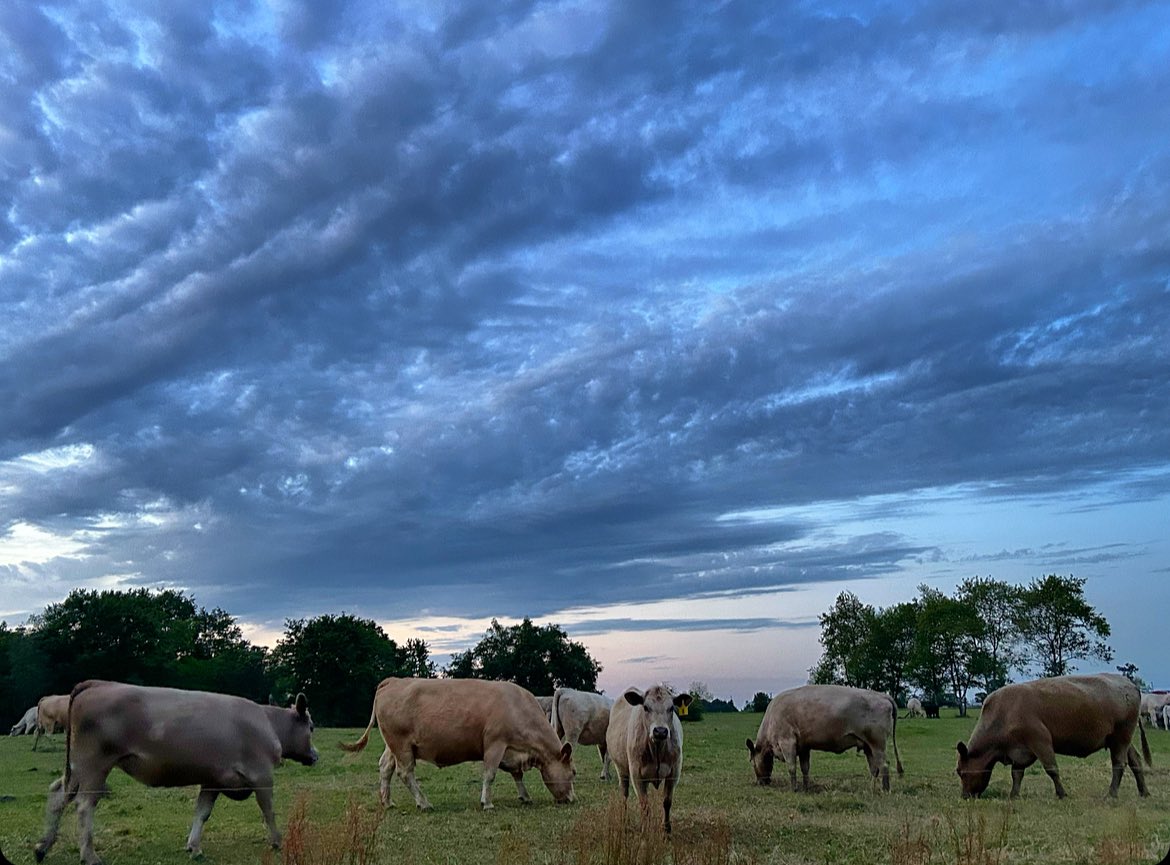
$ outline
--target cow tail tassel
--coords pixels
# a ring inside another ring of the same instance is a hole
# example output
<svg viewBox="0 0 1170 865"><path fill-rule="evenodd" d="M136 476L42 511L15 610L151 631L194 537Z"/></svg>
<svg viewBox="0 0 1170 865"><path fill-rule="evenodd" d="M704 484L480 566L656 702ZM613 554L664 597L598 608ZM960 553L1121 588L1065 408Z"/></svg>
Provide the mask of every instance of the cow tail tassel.
<svg viewBox="0 0 1170 865"><path fill-rule="evenodd" d="M1146 733L1139 714L1138 724L1142 748L1143 757L1148 767L1152 767L1152 763L1151 752L1148 743Z"/></svg>
<svg viewBox="0 0 1170 865"><path fill-rule="evenodd" d="M369 739L370 733L376 722L376 699L372 710L370 720L363 734L359 740L353 743L348 743L342 742L338 743L341 749L348 752L361 752L366 746Z"/></svg>

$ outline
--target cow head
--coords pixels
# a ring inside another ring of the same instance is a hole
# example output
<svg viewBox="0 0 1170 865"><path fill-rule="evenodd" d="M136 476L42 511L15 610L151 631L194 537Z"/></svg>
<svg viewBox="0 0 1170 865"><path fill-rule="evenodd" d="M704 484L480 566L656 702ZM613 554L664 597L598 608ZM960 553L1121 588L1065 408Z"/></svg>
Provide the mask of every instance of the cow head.
<svg viewBox="0 0 1170 865"><path fill-rule="evenodd" d="M558 804L566 804L574 801L573 779L576 774L572 764L572 747L571 743L565 743L554 761L541 763L540 770L542 778L546 786Z"/></svg>
<svg viewBox="0 0 1170 865"><path fill-rule="evenodd" d="M676 731L675 711L678 707L689 706L693 699L690 694L673 695L665 685L657 685L650 688L644 693L632 688L623 693L623 699L633 707L641 707L642 717L640 726L647 738L647 746L654 750L659 750L671 743L676 748L680 745Z"/></svg>
<svg viewBox="0 0 1170 865"><path fill-rule="evenodd" d="M973 797L977 798L985 791L989 784L994 764L994 760L990 757L981 757L970 751L964 742L960 741L957 745L958 759L956 771L961 781L962 797L966 799Z"/></svg>
<svg viewBox="0 0 1170 865"><path fill-rule="evenodd" d="M302 692L296 696L293 706L287 711L288 721L286 729L280 734L282 753L282 758L294 760L308 766L314 765L318 758L318 753L312 744L312 733L315 727L307 707L307 698Z"/></svg>
<svg viewBox="0 0 1170 865"><path fill-rule="evenodd" d="M761 742L758 748L749 737L746 743L757 781L761 785L770 785L774 762L774 751Z"/></svg>

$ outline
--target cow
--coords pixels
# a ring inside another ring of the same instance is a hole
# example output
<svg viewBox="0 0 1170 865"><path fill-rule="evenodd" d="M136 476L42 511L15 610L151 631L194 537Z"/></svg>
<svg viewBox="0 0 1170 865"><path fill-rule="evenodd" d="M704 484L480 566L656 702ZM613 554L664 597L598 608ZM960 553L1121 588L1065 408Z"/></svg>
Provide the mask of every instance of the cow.
<svg viewBox="0 0 1170 865"><path fill-rule="evenodd" d="M920 700L916 697L911 697L907 702L907 711L904 718L917 717L926 717L926 713Z"/></svg>
<svg viewBox="0 0 1170 865"><path fill-rule="evenodd" d="M67 715L70 699L69 695L52 695L43 697L37 703L37 721L32 751L36 752L41 736L66 730Z"/></svg>
<svg viewBox="0 0 1170 865"><path fill-rule="evenodd" d="M22 717L10 730L10 736L34 734L37 726L37 722L38 706L33 706L26 711Z"/></svg>
<svg viewBox="0 0 1170 865"><path fill-rule="evenodd" d="M293 707L262 706L244 698L214 693L89 680L75 686L69 698L64 775L50 786L45 833L34 849L37 862L42 861L55 841L63 810L75 798L78 804L79 846L84 865L101 863L93 848L93 812L106 787L107 777L115 766L149 787L200 786L193 823L187 842L187 851L200 856L203 827L220 792L240 802L255 794L274 849L281 843L273 811L273 768L284 758L312 766L319 757L311 742L314 727L304 694L298 694Z"/></svg>
<svg viewBox="0 0 1170 865"><path fill-rule="evenodd" d="M537 696L536 698L547 718L551 724L552 718L553 696Z"/></svg>
<svg viewBox="0 0 1170 865"><path fill-rule="evenodd" d="M522 803L531 802L522 777L528 768L538 767L544 782L557 804L574 801L572 746L560 742L532 693L510 682L467 679L385 678L376 689L370 721L361 738L353 743L339 743L342 749L353 753L364 748L376 723L386 746L379 765L383 805L391 807L390 783L395 772L401 777L421 811L432 808L414 776L415 762L421 760L443 767L482 759L483 777L480 800L483 810L492 809L491 785L500 767L513 776Z"/></svg>
<svg viewBox="0 0 1170 865"><path fill-rule="evenodd" d="M1144 758L1151 765L1150 751L1139 713L1141 695L1136 685L1121 675L1112 674L1053 677L1003 686L987 696L969 744L959 741L957 770L964 799L979 796L987 789L995 763L1010 764L1012 777L1011 798L1018 796L1025 769L1038 760L1053 782L1057 798L1065 797L1055 758L1056 754L1084 757L1106 748L1110 751L1113 773L1108 795L1115 798L1127 761L1136 781L1140 797L1148 796L1143 772L1132 740L1135 728L1139 731Z"/></svg>
<svg viewBox="0 0 1170 865"><path fill-rule="evenodd" d="M608 781L610 777L609 768L611 761L607 751L606 737L613 700L600 694L567 688L559 688L554 692L551 721L553 728L561 741L571 744L576 752L580 745L597 745L602 764L601 780Z"/></svg>
<svg viewBox="0 0 1170 865"><path fill-rule="evenodd" d="M690 694L674 695L668 687L660 684L643 691L630 687L612 705L606 736L606 748L618 773L623 797L628 799L630 783L632 777L641 810L643 828L648 825L648 785L663 788L664 830L671 833L671 811L674 789L681 775L683 738L681 724L676 713L677 708L690 705L693 699Z"/></svg>
<svg viewBox="0 0 1170 865"><path fill-rule="evenodd" d="M1170 730L1170 704L1162 707L1162 715L1163 727L1168 730Z"/></svg>
<svg viewBox="0 0 1170 865"><path fill-rule="evenodd" d="M940 705L935 702L927 702L923 704L923 708L926 718L931 719L940 719Z"/></svg>
<svg viewBox="0 0 1170 865"><path fill-rule="evenodd" d="M1141 699L1141 715L1149 718L1151 729L1156 729L1159 725L1163 707L1170 705L1170 693L1143 693Z"/></svg>
<svg viewBox="0 0 1170 865"><path fill-rule="evenodd" d="M796 767L799 759L804 791L809 791L809 759L812 750L840 753L852 748L865 753L870 774L876 781L880 775L883 790L890 790L889 769L886 754L887 738L892 741L898 775L904 774L896 740L897 704L890 695L865 689L834 685L806 685L779 693L769 704L760 725L756 741L745 740L758 784L770 785L775 756L779 756L788 766L792 791L797 792Z"/></svg>

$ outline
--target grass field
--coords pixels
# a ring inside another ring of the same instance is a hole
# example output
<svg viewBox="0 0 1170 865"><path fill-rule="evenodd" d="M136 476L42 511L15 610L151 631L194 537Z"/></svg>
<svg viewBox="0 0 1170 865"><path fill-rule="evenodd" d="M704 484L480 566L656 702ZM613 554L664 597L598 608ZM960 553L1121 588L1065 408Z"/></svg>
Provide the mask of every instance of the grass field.
<svg viewBox="0 0 1170 865"><path fill-rule="evenodd" d="M1033 863L1154 863L1170 847L1170 732L1149 731L1155 766L1148 773L1152 797L1140 801L1128 771L1117 802L1105 799L1110 772L1105 752L1085 760L1059 759L1069 799L1056 801L1050 780L1036 767L1028 772L1019 801L1008 803L1009 772L998 767L988 792L981 801L961 802L955 771L954 743L967 738L975 719L900 720L898 739L906 772L889 795L873 794L861 755L812 754L813 794L793 794L785 782L766 788L755 785L743 740L755 736L760 715L709 715L700 723L686 726L684 773L675 797L673 838L639 834L633 805L626 824L614 785L602 784L596 748L578 754L577 804L556 807L534 771L526 779L535 804L520 806L510 777L503 773L495 780L495 811L484 813L478 807L479 766L475 763L441 770L422 764L417 775L435 810L417 813L405 789L396 781L394 810L383 813L377 804L377 740L361 755L342 755L336 743L357 738L357 730L318 730L316 744L323 757L314 769L291 764L278 768L276 797L279 823L286 836L282 860L312 865L383 863L646 863L889 863L893 865ZM107 863L183 863L195 790L148 790L117 771L111 778L112 796L100 803L95 816L96 847ZM32 848L41 832L46 789L63 767L64 737L54 736L46 750L32 754L30 737L0 738L0 849L18 865L33 862ZM220 798L204 835L204 863L281 862L266 850L262 821L253 799L241 804ZM68 810L48 864L77 862L75 809Z"/></svg>

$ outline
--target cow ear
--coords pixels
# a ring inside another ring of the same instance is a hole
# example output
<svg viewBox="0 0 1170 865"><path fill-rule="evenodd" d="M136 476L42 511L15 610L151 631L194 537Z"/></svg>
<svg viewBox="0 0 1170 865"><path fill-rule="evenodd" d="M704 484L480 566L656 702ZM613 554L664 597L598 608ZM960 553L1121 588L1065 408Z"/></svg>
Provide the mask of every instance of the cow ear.
<svg viewBox="0 0 1170 865"><path fill-rule="evenodd" d="M689 706L693 701L692 695L688 693L684 693L676 696L673 699L673 703L676 707Z"/></svg>
<svg viewBox="0 0 1170 865"><path fill-rule="evenodd" d="M563 746L560 752L560 760L567 765L571 763L572 749L572 744L566 742Z"/></svg>
<svg viewBox="0 0 1170 865"><path fill-rule="evenodd" d="M627 703L633 706L643 705L644 697L640 692L635 689L631 689L625 692L623 696Z"/></svg>
<svg viewBox="0 0 1170 865"><path fill-rule="evenodd" d="M746 745L750 755L754 756L756 751L753 741L749 737L746 741Z"/></svg>
<svg viewBox="0 0 1170 865"><path fill-rule="evenodd" d="M961 759L967 760L969 753L968 748L964 742L961 741L957 743L956 749Z"/></svg>
<svg viewBox="0 0 1170 865"><path fill-rule="evenodd" d="M307 699L304 693L298 693L296 697L294 706L298 714L303 716L307 710Z"/></svg>

